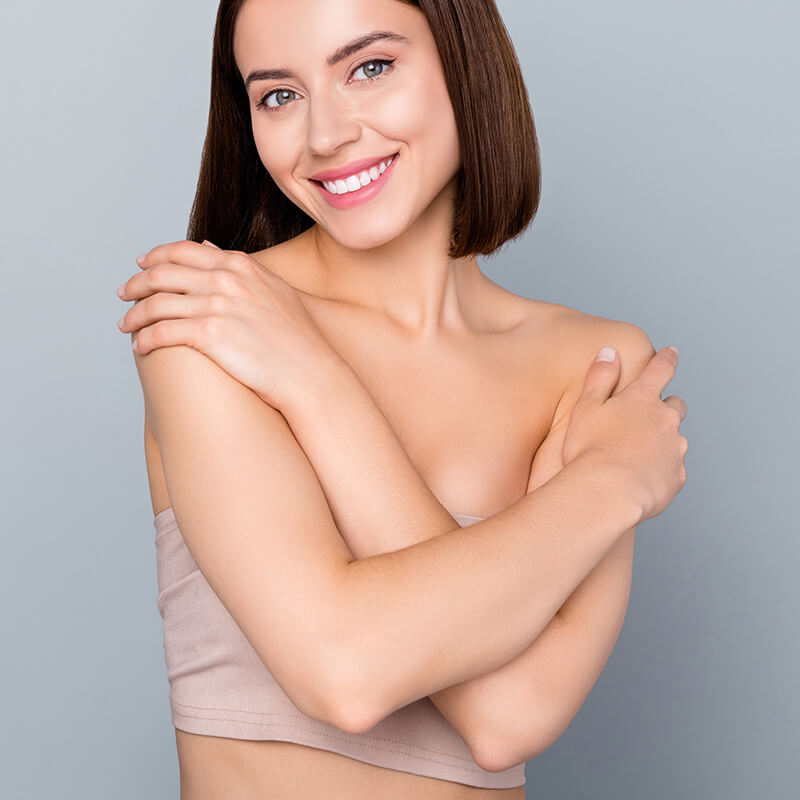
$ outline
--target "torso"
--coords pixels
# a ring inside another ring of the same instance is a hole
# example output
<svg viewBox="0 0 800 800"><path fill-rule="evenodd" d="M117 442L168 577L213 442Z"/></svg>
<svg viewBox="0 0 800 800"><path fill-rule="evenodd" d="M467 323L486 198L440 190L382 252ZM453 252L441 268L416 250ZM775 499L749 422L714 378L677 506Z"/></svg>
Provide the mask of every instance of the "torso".
<svg viewBox="0 0 800 800"><path fill-rule="evenodd" d="M491 516L524 496L533 455L561 413L578 357L588 360L587 327L600 320L573 309L517 296L485 278L481 285L480 319L470 320L470 333L424 348L409 343L364 312L303 294L305 305L325 335L367 386L423 478L448 509L483 517ZM357 797L391 797L424 800L525 800L524 788L484 789L371 765L335 753L288 742L240 740L192 734L176 729L182 800L236 796L240 800L271 798L301 800L318 795L334 800ZM146 424L145 452L154 515L170 506L157 443ZM270 255L270 268L299 289L288 270L288 248L284 245L254 256Z"/></svg>

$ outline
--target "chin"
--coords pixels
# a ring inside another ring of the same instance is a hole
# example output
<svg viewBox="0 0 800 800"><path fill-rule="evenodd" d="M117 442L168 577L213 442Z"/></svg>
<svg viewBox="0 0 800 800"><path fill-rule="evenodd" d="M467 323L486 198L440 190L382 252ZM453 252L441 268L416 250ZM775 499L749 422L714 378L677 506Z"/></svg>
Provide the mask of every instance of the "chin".
<svg viewBox="0 0 800 800"><path fill-rule="evenodd" d="M337 221L331 224L322 221L318 221L321 227L342 246L350 249L366 251L380 247L389 243L401 235L408 227L404 220L399 219L395 213L388 220L386 214L382 214L370 219L370 215L365 215L366 219L360 224L355 220L347 222Z"/></svg>
<svg viewBox="0 0 800 800"><path fill-rule="evenodd" d="M333 238L341 245L349 249L365 251L375 249L380 247L395 239L399 232L394 233L390 235L379 235L375 233L369 234L365 233L348 235L341 235L337 231L328 229L328 233Z"/></svg>

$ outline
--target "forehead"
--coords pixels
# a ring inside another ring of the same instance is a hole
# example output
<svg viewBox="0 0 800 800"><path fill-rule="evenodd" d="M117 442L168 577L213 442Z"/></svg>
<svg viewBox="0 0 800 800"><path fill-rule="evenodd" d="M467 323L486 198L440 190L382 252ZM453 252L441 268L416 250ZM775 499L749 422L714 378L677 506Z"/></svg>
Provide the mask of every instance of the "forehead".
<svg viewBox="0 0 800 800"><path fill-rule="evenodd" d="M235 59L241 73L245 76L251 69L292 67L310 63L317 67L323 66L328 55L345 43L360 35L376 30L388 30L407 36L413 43L428 29L424 16L418 8L400 0L245 0L236 19L233 42Z"/></svg>

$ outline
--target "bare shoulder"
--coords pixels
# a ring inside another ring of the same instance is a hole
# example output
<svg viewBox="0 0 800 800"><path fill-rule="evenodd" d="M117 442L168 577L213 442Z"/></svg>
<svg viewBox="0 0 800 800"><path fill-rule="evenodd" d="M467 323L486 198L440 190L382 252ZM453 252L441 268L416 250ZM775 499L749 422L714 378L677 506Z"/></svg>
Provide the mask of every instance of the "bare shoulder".
<svg viewBox="0 0 800 800"><path fill-rule="evenodd" d="M656 351L646 331L634 323L590 314L566 305L525 298L528 304L528 313L524 326L525 336L532 346L545 342L554 362L554 369L563 390L553 418L553 427L566 421L582 389L586 373L600 348L607 345L616 348L620 358L621 372L615 394L638 377Z"/></svg>

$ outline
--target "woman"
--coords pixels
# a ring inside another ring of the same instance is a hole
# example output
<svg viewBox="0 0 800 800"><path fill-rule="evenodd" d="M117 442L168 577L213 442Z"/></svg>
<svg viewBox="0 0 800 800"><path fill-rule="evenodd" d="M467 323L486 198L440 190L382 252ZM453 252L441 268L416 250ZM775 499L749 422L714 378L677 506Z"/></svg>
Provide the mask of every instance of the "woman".
<svg viewBox="0 0 800 800"><path fill-rule="evenodd" d="M617 639L628 601L635 525L663 511L685 482L684 400L659 397L678 363L670 348L655 351L638 327L511 294L482 275L474 255L491 253L530 224L539 200L539 163L533 122L515 56L496 8L484 0L222 0L215 33L210 121L188 241L161 245L145 255L120 296L136 302L120 323L132 336L146 407L146 451L158 551L160 600L183 797L524 798L524 763L558 739L592 688Z"/></svg>

